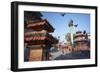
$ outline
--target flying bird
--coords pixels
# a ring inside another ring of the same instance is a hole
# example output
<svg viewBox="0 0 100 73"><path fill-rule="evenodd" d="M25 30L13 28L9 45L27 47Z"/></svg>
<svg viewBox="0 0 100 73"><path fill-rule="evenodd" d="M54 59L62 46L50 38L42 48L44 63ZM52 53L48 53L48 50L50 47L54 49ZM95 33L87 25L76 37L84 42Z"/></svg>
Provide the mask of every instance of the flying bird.
<svg viewBox="0 0 100 73"><path fill-rule="evenodd" d="M86 34L86 30L85 31L84 29L83 34Z"/></svg>
<svg viewBox="0 0 100 73"><path fill-rule="evenodd" d="M66 13L62 13L61 16L64 16L65 14Z"/></svg>
<svg viewBox="0 0 100 73"><path fill-rule="evenodd" d="M73 25L76 27L79 25L77 24L78 25Z"/></svg>

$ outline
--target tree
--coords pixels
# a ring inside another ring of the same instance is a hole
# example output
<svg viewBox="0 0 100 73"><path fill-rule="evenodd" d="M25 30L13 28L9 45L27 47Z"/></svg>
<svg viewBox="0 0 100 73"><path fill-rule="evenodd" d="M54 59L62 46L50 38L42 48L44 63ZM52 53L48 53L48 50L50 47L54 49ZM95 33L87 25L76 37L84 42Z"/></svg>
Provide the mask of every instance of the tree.
<svg viewBox="0 0 100 73"><path fill-rule="evenodd" d="M71 33L67 33L65 36L66 41L70 43L71 43Z"/></svg>
<svg viewBox="0 0 100 73"><path fill-rule="evenodd" d="M71 33L67 33L65 36L66 41L71 44ZM74 39L75 33L74 35L73 33L73 41Z"/></svg>

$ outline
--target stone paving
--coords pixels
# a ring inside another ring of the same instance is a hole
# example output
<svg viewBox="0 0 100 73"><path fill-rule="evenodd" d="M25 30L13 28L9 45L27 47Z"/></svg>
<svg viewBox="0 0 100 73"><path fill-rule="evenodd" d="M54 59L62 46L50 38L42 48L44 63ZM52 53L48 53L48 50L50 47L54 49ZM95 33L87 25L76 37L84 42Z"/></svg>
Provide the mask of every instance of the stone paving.
<svg viewBox="0 0 100 73"><path fill-rule="evenodd" d="M66 54L68 53L63 54L62 51L59 51L54 49L54 50L51 51L52 59L50 60L61 60L74 59L89 59L90 57L90 51L86 51L74 52L70 53Z"/></svg>

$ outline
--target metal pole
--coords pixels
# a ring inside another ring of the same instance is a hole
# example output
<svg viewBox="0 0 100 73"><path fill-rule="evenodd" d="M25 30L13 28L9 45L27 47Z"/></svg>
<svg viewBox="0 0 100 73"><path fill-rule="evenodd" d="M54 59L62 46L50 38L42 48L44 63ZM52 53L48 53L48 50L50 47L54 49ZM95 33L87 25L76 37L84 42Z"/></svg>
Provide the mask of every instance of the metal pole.
<svg viewBox="0 0 100 73"><path fill-rule="evenodd" d="M73 26L69 27L70 29L70 35L71 41L71 45L73 45Z"/></svg>

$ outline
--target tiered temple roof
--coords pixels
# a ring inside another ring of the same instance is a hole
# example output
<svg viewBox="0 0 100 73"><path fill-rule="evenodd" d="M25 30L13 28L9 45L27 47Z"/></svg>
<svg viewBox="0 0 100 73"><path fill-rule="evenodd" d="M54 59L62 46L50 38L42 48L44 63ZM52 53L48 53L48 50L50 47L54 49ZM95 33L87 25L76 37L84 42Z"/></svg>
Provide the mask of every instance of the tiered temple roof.
<svg viewBox="0 0 100 73"><path fill-rule="evenodd" d="M27 37L25 38L25 42L31 43L34 44L43 44L41 43L46 44L56 44L58 41L56 38L52 37L52 35L47 34L43 36L35 36Z"/></svg>
<svg viewBox="0 0 100 73"><path fill-rule="evenodd" d="M54 29L46 19L42 19L41 16L43 15L39 12L36 12L26 11L24 15L24 20L25 18L24 23L24 30L25 28L24 33L24 38L25 36L24 41L24 42L28 44L28 45L25 46L28 47L29 53L29 55L26 55L28 56L24 58L28 58L29 61L36 61L45 60L49 60L49 51L52 46L52 44L54 44L58 43L58 40L50 34L48 33L54 32Z"/></svg>
<svg viewBox="0 0 100 73"><path fill-rule="evenodd" d="M86 42L89 40L87 39L86 38L86 34L84 34L80 31L77 31L74 37L75 38L74 42L84 42L82 41Z"/></svg>
<svg viewBox="0 0 100 73"><path fill-rule="evenodd" d="M47 30L49 32L54 32L54 29L46 19L44 20L40 20L27 25L27 26L25 27L30 28L36 31Z"/></svg>
<svg viewBox="0 0 100 73"><path fill-rule="evenodd" d="M48 33L50 32L54 32L54 28L51 26L47 20L38 20L40 21L36 21L30 24L27 24L26 28L27 26L27 29L33 29L33 31L31 32L27 32L24 34L25 38L25 40L24 38L25 42L27 42L32 45L33 43L34 45L41 44L55 44L59 41L57 39L50 34Z"/></svg>

